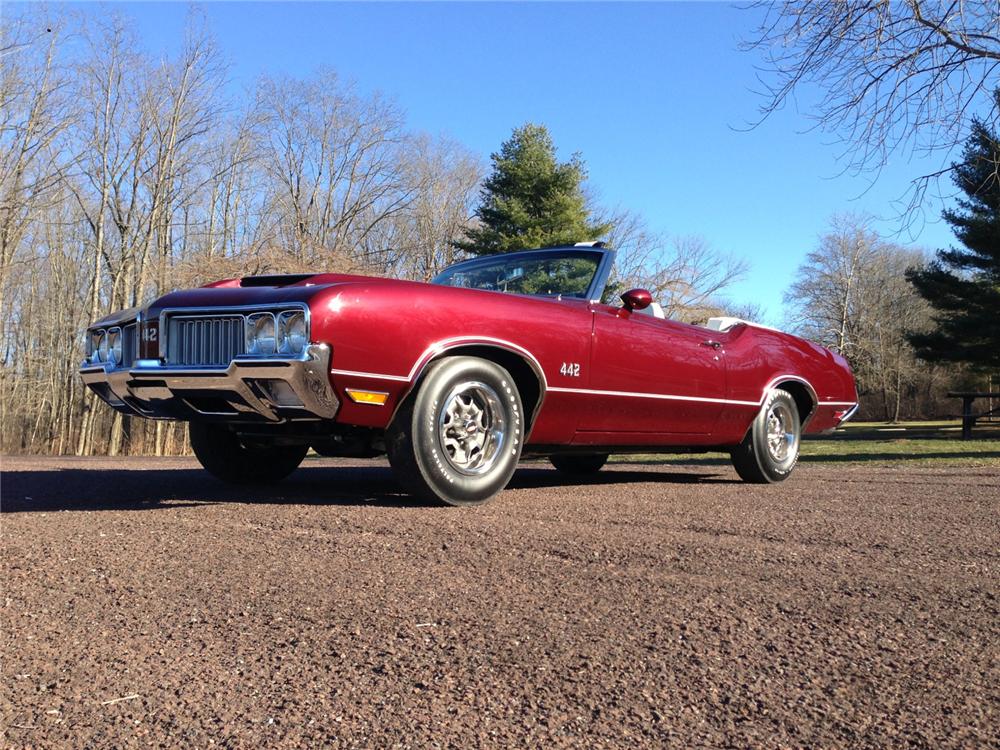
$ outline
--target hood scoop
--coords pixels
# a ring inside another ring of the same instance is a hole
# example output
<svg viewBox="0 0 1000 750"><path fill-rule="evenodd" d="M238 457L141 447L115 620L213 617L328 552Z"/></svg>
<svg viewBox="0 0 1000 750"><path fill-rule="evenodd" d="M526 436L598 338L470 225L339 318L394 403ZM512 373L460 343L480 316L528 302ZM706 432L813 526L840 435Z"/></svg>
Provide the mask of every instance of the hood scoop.
<svg viewBox="0 0 1000 750"><path fill-rule="evenodd" d="M283 275L273 275L251 276L240 279L239 286L244 288L249 287L282 287L297 284L312 278L316 274L285 274Z"/></svg>

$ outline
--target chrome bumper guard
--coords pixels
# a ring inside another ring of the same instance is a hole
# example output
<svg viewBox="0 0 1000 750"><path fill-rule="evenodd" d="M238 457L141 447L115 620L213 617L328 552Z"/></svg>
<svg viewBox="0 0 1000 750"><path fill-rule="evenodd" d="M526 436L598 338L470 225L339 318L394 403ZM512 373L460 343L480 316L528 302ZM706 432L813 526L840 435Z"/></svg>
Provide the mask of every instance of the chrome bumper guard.
<svg viewBox="0 0 1000 750"><path fill-rule="evenodd" d="M233 360L228 367L200 368L163 366L157 361L139 361L131 368L115 369L106 364L90 364L82 366L79 371L84 383L109 405L123 413L157 419L186 419L202 417L221 419L263 419L270 422L279 422L291 419L333 419L339 407L339 402L330 384L329 375L331 352L327 345L308 345L299 359L241 358Z"/></svg>
<svg viewBox="0 0 1000 750"><path fill-rule="evenodd" d="M851 419L857 412L860 406L860 402L856 403L848 409L834 426L824 430L818 434L829 435L833 434L836 430Z"/></svg>
<svg viewBox="0 0 1000 750"><path fill-rule="evenodd" d="M860 406L860 403L855 403L843 416L840 420L841 425L851 420L858 410Z"/></svg>

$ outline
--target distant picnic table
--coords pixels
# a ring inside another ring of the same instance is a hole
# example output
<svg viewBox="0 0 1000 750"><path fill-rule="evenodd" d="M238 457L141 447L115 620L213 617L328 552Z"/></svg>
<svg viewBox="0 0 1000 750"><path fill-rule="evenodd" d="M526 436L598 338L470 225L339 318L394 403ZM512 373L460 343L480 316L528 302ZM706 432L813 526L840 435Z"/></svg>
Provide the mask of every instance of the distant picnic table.
<svg viewBox="0 0 1000 750"><path fill-rule="evenodd" d="M950 398L962 398L962 439L970 439L972 436L972 431L976 421L979 417L990 416L1000 412L1000 407L976 414L973 410L973 403L978 399L986 398L991 399L996 398L1000 399L1000 392L950 392L946 395Z"/></svg>

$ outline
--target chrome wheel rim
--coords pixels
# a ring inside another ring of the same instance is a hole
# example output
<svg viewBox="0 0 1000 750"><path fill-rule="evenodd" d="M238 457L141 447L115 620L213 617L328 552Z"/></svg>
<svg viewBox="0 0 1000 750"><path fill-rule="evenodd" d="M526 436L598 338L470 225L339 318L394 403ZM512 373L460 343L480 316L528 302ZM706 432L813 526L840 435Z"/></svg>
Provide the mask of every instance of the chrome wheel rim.
<svg viewBox="0 0 1000 750"><path fill-rule="evenodd" d="M438 436L441 449L446 460L453 469L464 475L479 475L487 472L495 465L503 450L507 436L505 415L500 397L492 387L480 381L468 381L456 385L445 398L438 419Z"/></svg>
<svg viewBox="0 0 1000 750"><path fill-rule="evenodd" d="M793 414L787 405L778 402L769 409L766 419L766 439L768 452L772 460L779 465L790 463L797 456L798 442L798 432Z"/></svg>

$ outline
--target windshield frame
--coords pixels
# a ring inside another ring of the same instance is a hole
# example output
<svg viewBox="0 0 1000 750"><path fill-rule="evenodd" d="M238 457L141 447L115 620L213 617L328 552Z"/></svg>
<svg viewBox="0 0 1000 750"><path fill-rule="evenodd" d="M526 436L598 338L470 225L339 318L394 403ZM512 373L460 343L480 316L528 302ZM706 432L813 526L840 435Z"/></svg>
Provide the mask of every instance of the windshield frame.
<svg viewBox="0 0 1000 750"><path fill-rule="evenodd" d="M616 251L603 247L576 245L555 247L525 250L508 253L501 253L481 256L457 263L447 267L431 280L431 284L451 287L451 284L442 284L439 280L445 273L474 270L478 267L496 264L499 259L509 260L513 262L523 259L544 258L551 255L561 256L570 253L599 255L595 272L583 298L593 302L600 302L612 269ZM541 298L562 299L562 295L539 295L497 291L500 294ZM494 291L472 288L477 291ZM576 297L566 297L566 299L581 299ZM471 288L469 287L452 287L456 288Z"/></svg>

